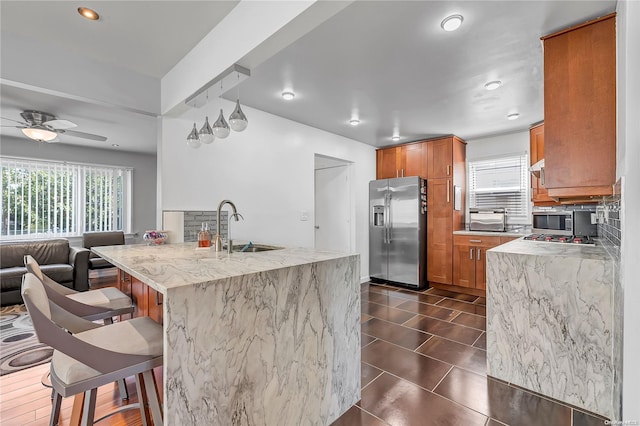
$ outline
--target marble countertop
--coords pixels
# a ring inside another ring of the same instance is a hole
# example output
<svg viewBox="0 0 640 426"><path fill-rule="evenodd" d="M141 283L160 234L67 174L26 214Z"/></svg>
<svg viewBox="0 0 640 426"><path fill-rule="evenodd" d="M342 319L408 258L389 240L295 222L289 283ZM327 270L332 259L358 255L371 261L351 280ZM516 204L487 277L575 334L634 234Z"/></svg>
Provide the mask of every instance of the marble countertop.
<svg viewBox="0 0 640 426"><path fill-rule="evenodd" d="M609 260L609 256L603 246L597 245L564 244L533 241L520 239L517 239L491 249L488 251L499 253L504 253L541 256L556 257L571 257L594 260Z"/></svg>
<svg viewBox="0 0 640 426"><path fill-rule="evenodd" d="M216 252L212 249L198 249L195 242L150 246L142 244L95 247L92 250L109 262L163 294L170 288L210 283L217 280L295 266L358 255L339 252L287 247L281 249L259 252L236 252L229 254L225 252Z"/></svg>

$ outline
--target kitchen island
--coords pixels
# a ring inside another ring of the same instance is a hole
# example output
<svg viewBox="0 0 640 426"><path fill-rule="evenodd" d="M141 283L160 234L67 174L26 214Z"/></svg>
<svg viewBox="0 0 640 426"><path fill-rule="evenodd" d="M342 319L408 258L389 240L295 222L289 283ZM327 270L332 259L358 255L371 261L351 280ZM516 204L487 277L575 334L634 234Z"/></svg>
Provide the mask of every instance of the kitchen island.
<svg viewBox="0 0 640 426"><path fill-rule="evenodd" d="M96 247L94 251L111 263L163 295L164 339L164 420L167 425L201 424L214 425L328 425L360 399L360 308L359 255L300 248L289 248L251 253L216 252L212 249L196 249L194 242L153 246L135 245Z"/></svg>
<svg viewBox="0 0 640 426"><path fill-rule="evenodd" d="M614 301L617 297L613 283L613 262L603 247L571 244L538 242L518 239L487 251L487 374L494 377L598 414L613 420L620 419L621 410L620 389L620 371L621 325L614 315Z"/></svg>

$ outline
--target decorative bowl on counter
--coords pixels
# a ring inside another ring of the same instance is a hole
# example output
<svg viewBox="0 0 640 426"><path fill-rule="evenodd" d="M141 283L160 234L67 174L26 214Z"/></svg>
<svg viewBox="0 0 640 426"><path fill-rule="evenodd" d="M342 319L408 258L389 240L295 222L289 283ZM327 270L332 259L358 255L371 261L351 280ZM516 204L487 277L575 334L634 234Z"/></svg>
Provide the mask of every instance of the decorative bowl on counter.
<svg viewBox="0 0 640 426"><path fill-rule="evenodd" d="M143 236L144 241L146 241L148 245L160 245L165 243L165 241L168 237L166 231L160 230L146 230Z"/></svg>

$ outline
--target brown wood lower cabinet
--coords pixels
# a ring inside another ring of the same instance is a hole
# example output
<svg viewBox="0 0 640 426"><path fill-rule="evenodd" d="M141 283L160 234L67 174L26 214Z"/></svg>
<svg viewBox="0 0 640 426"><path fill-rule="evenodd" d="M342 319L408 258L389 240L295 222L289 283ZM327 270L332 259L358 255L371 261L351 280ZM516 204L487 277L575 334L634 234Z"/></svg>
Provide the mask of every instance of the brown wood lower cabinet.
<svg viewBox="0 0 640 426"><path fill-rule="evenodd" d="M118 278L118 288L127 295L131 297L132 301L136 307L132 316L137 317L148 316L157 322L162 324L163 320L163 295L136 278L119 269ZM121 318L122 319L127 319L128 315Z"/></svg>
<svg viewBox="0 0 640 426"><path fill-rule="evenodd" d="M486 290L486 250L487 250L514 239L516 237L484 236L454 235L453 266L453 285L461 287L472 288L482 290Z"/></svg>

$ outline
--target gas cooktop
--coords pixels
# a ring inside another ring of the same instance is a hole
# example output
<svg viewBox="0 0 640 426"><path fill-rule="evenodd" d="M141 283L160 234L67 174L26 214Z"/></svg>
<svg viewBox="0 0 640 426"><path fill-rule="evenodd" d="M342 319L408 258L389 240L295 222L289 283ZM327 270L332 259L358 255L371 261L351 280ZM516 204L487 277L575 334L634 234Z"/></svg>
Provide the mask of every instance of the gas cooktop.
<svg viewBox="0 0 640 426"><path fill-rule="evenodd" d="M525 240L545 242L552 242L570 244L595 244L595 240L591 237L587 236L570 236L564 235L542 234L531 234L524 237Z"/></svg>

